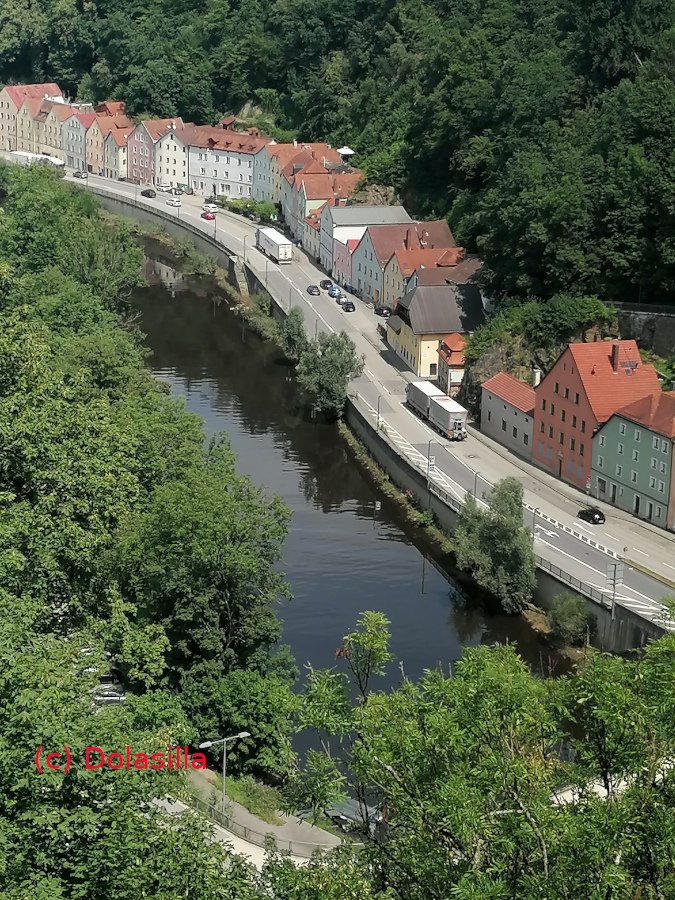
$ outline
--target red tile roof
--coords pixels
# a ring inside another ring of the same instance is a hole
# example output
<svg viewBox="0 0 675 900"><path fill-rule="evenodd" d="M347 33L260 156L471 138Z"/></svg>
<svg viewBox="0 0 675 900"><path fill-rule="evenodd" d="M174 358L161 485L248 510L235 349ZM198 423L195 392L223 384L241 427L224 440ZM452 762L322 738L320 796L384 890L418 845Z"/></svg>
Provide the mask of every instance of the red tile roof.
<svg viewBox="0 0 675 900"><path fill-rule="evenodd" d="M32 96L26 97L21 105L25 105L30 115L34 120L38 114L42 105L43 98Z"/></svg>
<svg viewBox="0 0 675 900"><path fill-rule="evenodd" d="M133 124L129 118L125 115L103 115L97 114L96 119L99 127L103 135L107 135L109 131L113 130L131 128L133 129Z"/></svg>
<svg viewBox="0 0 675 900"><path fill-rule="evenodd" d="M431 266L424 264L416 268L418 283L422 286L428 286L441 285L449 283L458 284L466 284L478 273L482 265L481 260L474 258L466 259L451 267L446 266L440 267L435 265Z"/></svg>
<svg viewBox="0 0 675 900"><path fill-rule="evenodd" d="M62 91L56 83L37 83L39 84L21 85L6 85L6 91L18 110L27 97L38 97L42 99L46 96L62 96Z"/></svg>
<svg viewBox="0 0 675 900"><path fill-rule="evenodd" d="M444 271L449 267L454 267L461 261L464 255L464 249L459 247L441 248L424 248L420 247L407 250L398 250L394 253L401 273L406 278L410 277L417 268L423 266L441 267Z"/></svg>
<svg viewBox="0 0 675 900"><path fill-rule="evenodd" d="M95 112L100 115L113 117L117 116L121 116L125 114L126 106L124 101L104 101L96 105Z"/></svg>
<svg viewBox="0 0 675 900"><path fill-rule="evenodd" d="M356 248L360 242L360 239L348 239L346 243L347 248L350 253L353 253Z"/></svg>
<svg viewBox="0 0 675 900"><path fill-rule="evenodd" d="M531 416L534 412L535 400L535 392L532 387L504 372L499 372L483 383L482 388L487 390L524 413Z"/></svg>
<svg viewBox="0 0 675 900"><path fill-rule="evenodd" d="M264 136L253 136L249 134L237 132L230 129L220 128L212 126L196 125L187 126L181 130L184 124L181 119L176 119L177 132L182 142L194 147L211 148L220 151L228 151L247 154L257 154L271 139ZM162 134L166 133L167 128Z"/></svg>
<svg viewBox="0 0 675 900"><path fill-rule="evenodd" d="M420 222L405 224L371 225L364 234L370 234L371 243L382 269L398 249L402 251L439 248L445 249L455 247L455 242L446 220L430 222Z"/></svg>
<svg viewBox="0 0 675 900"><path fill-rule="evenodd" d="M305 174L305 169L294 177L294 189L303 190L307 199L312 200L346 198L353 192L362 179L362 173L358 171L336 174L329 173L324 170L324 174Z"/></svg>
<svg viewBox="0 0 675 900"><path fill-rule="evenodd" d="M93 113L81 113L79 112L75 114L77 118L83 126L86 132L96 119L96 115Z"/></svg>
<svg viewBox="0 0 675 900"><path fill-rule="evenodd" d="M616 414L637 424L643 425L651 431L671 439L675 439L675 391L665 393L661 392L646 396L616 411Z"/></svg>
<svg viewBox="0 0 675 900"><path fill-rule="evenodd" d="M466 340L461 333L456 332L447 335L441 340L438 351L439 357L447 364L451 366L463 366L465 362L464 353L464 348L466 344Z"/></svg>
<svg viewBox="0 0 675 900"><path fill-rule="evenodd" d="M156 142L161 137L168 132L169 128L173 124L178 128L184 124L182 118L177 117L162 119L152 119L144 120L140 123L146 130L153 142Z"/></svg>
<svg viewBox="0 0 675 900"><path fill-rule="evenodd" d="M598 422L605 422L617 409L649 394L660 393L660 387L657 374L653 366L643 364L635 340L618 340L609 342L573 343L568 346L593 412ZM617 372L612 367L612 347L617 347Z"/></svg>
<svg viewBox="0 0 675 900"><path fill-rule="evenodd" d="M132 127L125 128L114 128L110 130L106 136L110 135L118 147L126 146L128 135L135 129Z"/></svg>

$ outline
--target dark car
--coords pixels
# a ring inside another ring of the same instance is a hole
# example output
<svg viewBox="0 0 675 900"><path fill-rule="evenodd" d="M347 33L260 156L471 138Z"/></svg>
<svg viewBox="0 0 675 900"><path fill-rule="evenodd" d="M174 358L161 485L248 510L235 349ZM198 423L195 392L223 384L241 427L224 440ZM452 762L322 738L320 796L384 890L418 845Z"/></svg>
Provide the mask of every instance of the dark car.
<svg viewBox="0 0 675 900"><path fill-rule="evenodd" d="M316 285L309 285L307 289L307 293L310 295L315 296L319 296L320 294L320 290L318 286Z"/></svg>
<svg viewBox="0 0 675 900"><path fill-rule="evenodd" d="M376 306L374 310L375 314L383 318L387 318L392 315L392 311L390 307L382 305L383 306Z"/></svg>
<svg viewBox="0 0 675 900"><path fill-rule="evenodd" d="M351 312L355 311L355 304L350 300L344 300L341 304L343 310L347 312Z"/></svg>
<svg viewBox="0 0 675 900"><path fill-rule="evenodd" d="M577 515L578 518L593 525L601 525L605 523L605 515L598 508L589 507L580 510Z"/></svg>
<svg viewBox="0 0 675 900"><path fill-rule="evenodd" d="M150 198L155 198L157 195L155 191L151 189L145 189L141 191L141 196L147 197Z"/></svg>
<svg viewBox="0 0 675 900"><path fill-rule="evenodd" d="M333 285L332 281L327 279L325 279L320 281L320 288L324 290L329 290Z"/></svg>

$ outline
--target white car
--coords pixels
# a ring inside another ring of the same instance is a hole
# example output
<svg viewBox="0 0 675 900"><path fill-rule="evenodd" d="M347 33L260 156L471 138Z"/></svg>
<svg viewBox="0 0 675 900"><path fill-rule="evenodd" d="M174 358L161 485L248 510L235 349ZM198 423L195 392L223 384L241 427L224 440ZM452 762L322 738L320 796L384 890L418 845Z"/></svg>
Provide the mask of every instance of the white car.
<svg viewBox="0 0 675 900"><path fill-rule="evenodd" d="M157 191L162 192L168 192L171 190L171 186L168 184L157 184L156 187Z"/></svg>
<svg viewBox="0 0 675 900"><path fill-rule="evenodd" d="M206 203L202 206L202 210L206 212L210 212L214 214L218 212L220 207L215 204Z"/></svg>
<svg viewBox="0 0 675 900"><path fill-rule="evenodd" d="M170 197L166 200L166 204L173 207L181 207L182 205L180 198L176 197Z"/></svg>

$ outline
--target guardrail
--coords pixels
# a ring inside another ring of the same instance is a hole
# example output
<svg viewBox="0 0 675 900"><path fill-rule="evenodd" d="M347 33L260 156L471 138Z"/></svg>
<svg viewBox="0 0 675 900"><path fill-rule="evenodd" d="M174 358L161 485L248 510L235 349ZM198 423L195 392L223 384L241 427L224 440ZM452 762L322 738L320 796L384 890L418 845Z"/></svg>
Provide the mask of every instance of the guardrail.
<svg viewBox="0 0 675 900"><path fill-rule="evenodd" d="M309 858L317 851L328 851L336 845L284 840L277 837L273 832L263 833L242 825L211 804L192 796L188 803L208 818L228 831L257 846L264 848L273 845L282 850L290 852L294 856L302 858Z"/></svg>

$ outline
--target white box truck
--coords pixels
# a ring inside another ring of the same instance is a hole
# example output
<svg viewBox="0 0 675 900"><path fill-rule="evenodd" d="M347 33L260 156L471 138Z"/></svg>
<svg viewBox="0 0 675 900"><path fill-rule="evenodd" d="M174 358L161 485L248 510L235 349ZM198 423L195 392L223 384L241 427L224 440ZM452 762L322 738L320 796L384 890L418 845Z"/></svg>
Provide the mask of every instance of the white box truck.
<svg viewBox="0 0 675 900"><path fill-rule="evenodd" d="M427 381L420 381L416 382L410 382L406 387L406 400L408 405L412 410L425 419L429 419L429 404L432 397L443 397L445 396L439 388Z"/></svg>
<svg viewBox="0 0 675 900"><path fill-rule="evenodd" d="M256 248L262 252L279 264L290 263L293 258L293 246L291 241L275 229L268 227L256 229Z"/></svg>
<svg viewBox="0 0 675 900"><path fill-rule="evenodd" d="M466 426L468 414L466 409L448 396L430 397L429 414L429 422L442 434L450 440L464 440L467 435Z"/></svg>

